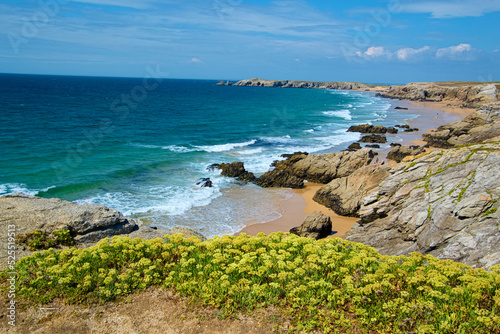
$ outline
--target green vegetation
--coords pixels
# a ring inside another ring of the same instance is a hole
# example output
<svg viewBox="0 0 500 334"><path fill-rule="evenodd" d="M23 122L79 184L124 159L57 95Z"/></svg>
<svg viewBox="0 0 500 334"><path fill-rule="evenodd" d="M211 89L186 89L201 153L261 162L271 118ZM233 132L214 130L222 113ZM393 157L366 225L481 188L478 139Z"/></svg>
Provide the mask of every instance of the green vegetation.
<svg viewBox="0 0 500 334"><path fill-rule="evenodd" d="M414 253L409 256L382 256L371 247L337 238L318 241L284 233L250 237L246 235L217 237L203 242L196 237L186 238L178 234L161 239L147 240L114 237L111 241L106 239L87 249L47 250L22 259L16 264L19 297L33 303L46 303L58 297L69 303L99 301L103 302L152 286L176 289L180 294L192 297L192 301L216 307L226 316L272 306L291 319L296 329L308 331L318 329L327 332L351 333L360 330L367 333L491 333L500 331L500 266L493 267L491 272L481 269L473 269L463 264ZM2 283L2 289L7 289L6 283ZM8 274L3 271L0 278Z"/></svg>
<svg viewBox="0 0 500 334"><path fill-rule="evenodd" d="M17 243L21 245L27 246L30 251L40 250L47 249L54 247L63 246L70 246L74 245L74 241L69 231L63 229L49 234L46 231L36 230L30 233L16 235L16 239Z"/></svg>

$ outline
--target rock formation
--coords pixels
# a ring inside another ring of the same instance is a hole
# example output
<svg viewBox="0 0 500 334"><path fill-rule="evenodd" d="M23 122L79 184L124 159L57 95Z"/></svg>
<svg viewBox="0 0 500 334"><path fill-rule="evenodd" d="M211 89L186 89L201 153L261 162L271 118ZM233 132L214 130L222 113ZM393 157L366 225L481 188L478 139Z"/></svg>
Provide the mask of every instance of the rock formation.
<svg viewBox="0 0 500 334"><path fill-rule="evenodd" d="M305 81L283 80L267 80L255 78L254 79L242 80L234 84L234 86L241 86L264 87L271 87L294 88L305 88L328 89L336 89L347 90L369 88L374 86L361 83L351 82L323 82Z"/></svg>
<svg viewBox="0 0 500 334"><path fill-rule="evenodd" d="M382 134L389 133L394 134L398 133L398 130L393 127L385 127L380 125L376 126L369 124L361 124L363 125L358 125L352 126L346 131L351 132L356 132L365 133Z"/></svg>
<svg viewBox="0 0 500 334"><path fill-rule="evenodd" d="M110 237L114 235L126 234L131 232L137 228L137 221L125 217L119 212L101 205L94 204L90 205L78 205L74 203L57 199L47 199L21 194L5 195L0 198L0 208L2 213L0 219L2 226L9 225L15 225L19 227L18 233L24 233L38 229L50 232L63 229L68 229L74 237L75 241L82 242L94 242L106 237Z"/></svg>
<svg viewBox="0 0 500 334"><path fill-rule="evenodd" d="M336 178L344 177L351 174L359 168L369 164L372 160L374 156L374 151L364 148L353 152L347 151L339 153L333 153L314 155L308 155L300 152L290 156L286 160L274 162L275 170L265 173L256 180L256 184L266 187L287 187L282 184L295 184L307 180L311 182L326 184ZM302 187L304 185L300 185L292 188Z"/></svg>
<svg viewBox="0 0 500 334"><path fill-rule="evenodd" d="M318 211L315 211L307 216L304 221L299 227L295 227L290 230L290 232L299 236L313 238L317 240L329 236L332 232L332 225L331 218Z"/></svg>
<svg viewBox="0 0 500 334"><path fill-rule="evenodd" d="M443 259L450 259L474 266L488 267L500 263L500 202L500 145L496 142L444 150L432 151L404 162L374 191L364 198L360 212L360 220L352 228L348 240L365 243L374 247L383 254L407 254L416 251Z"/></svg>
<svg viewBox="0 0 500 334"><path fill-rule="evenodd" d="M358 217L361 204L363 198L372 191L385 179L390 175L391 166L382 164L375 164L362 167L357 170L347 177L338 178L332 181L318 190L314 196L313 200L331 209L336 213L343 216L347 216Z"/></svg>
<svg viewBox="0 0 500 334"><path fill-rule="evenodd" d="M230 177L234 177L241 181L247 181L251 182L255 180L255 178L254 174L246 171L244 167L244 163L242 162L233 162L231 163L225 163L218 165L218 169L222 170L221 175L224 176Z"/></svg>
<svg viewBox="0 0 500 334"><path fill-rule="evenodd" d="M479 110L460 121L455 122L439 127L435 132L423 134L423 138L430 146L442 148L448 148L458 145L480 143L486 140L500 136L500 107L490 107Z"/></svg>

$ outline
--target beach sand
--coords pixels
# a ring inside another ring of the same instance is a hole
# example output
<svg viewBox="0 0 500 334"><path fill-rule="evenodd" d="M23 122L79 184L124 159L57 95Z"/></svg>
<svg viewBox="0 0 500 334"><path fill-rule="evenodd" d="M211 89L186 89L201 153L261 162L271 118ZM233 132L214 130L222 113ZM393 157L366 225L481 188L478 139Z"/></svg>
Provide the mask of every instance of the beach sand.
<svg viewBox="0 0 500 334"><path fill-rule="evenodd" d="M319 211L331 217L334 232L332 236L337 237L343 237L351 228L352 224L356 222L357 218L347 217L343 217L338 215L330 209L314 201L312 196L324 185L320 184L311 183L305 182L305 188L295 190L293 196L282 203L282 217L274 221L258 224L251 225L244 228L240 233L245 233L251 235L255 235L261 232L268 234L274 232L287 232L292 228L301 225L307 215L315 211Z"/></svg>
<svg viewBox="0 0 500 334"><path fill-rule="evenodd" d="M251 235L255 235L261 232L268 234L274 232L287 232L292 228L301 225L306 216L314 211L319 211L331 217L334 231L333 237L345 237L350 230L352 225L356 222L357 218L339 216L330 209L313 201L313 197L322 184L306 183L305 188L294 190L294 194L281 205L282 211L282 217L276 220L270 222L250 225L244 228L240 233L245 233ZM419 117L408 120L408 124L413 128L418 128L419 131L406 133L400 131L397 136L402 139L402 142L397 142L403 145L426 145L422 140L422 134L426 132L430 132L442 125L461 120L475 111L475 109L468 108L464 108L449 102L420 102L401 100L393 100L393 108L397 106L409 109L407 110L399 110L399 113L418 114ZM385 161L393 165L397 164L386 159L387 153L391 150L386 148L378 150L379 155L378 160Z"/></svg>

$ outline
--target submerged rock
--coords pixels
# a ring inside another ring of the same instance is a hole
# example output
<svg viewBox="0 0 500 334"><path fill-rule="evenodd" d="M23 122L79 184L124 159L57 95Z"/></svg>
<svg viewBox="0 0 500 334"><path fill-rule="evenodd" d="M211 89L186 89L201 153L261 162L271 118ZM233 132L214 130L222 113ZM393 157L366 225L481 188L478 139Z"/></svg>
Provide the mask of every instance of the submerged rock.
<svg viewBox="0 0 500 334"><path fill-rule="evenodd" d="M290 232L299 236L313 238L317 240L329 236L332 232L332 225L331 218L322 213L318 211L315 211L307 216L304 221L299 227L295 227L290 230Z"/></svg>
<svg viewBox="0 0 500 334"><path fill-rule="evenodd" d="M200 178L200 179L196 181L196 185L197 185L201 187L212 187L213 184L210 178Z"/></svg>
<svg viewBox="0 0 500 334"><path fill-rule="evenodd" d="M475 267L488 267L500 263L500 171L500 144L481 144L447 150L438 150L429 152L403 163L371 193L364 198L360 210L360 219L352 228L348 240L364 243L373 246L383 254L401 255L416 251L443 259L450 259L462 262Z"/></svg>

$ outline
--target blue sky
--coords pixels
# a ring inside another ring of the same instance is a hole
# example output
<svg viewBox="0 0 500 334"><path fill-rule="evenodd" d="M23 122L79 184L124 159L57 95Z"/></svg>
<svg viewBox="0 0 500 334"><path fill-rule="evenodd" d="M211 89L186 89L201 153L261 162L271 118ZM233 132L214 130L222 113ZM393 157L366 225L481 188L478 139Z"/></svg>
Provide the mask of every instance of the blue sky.
<svg viewBox="0 0 500 334"><path fill-rule="evenodd" d="M395 0L327 1L203 0L182 1L166 0L3 0L0 5L0 72L15 73L142 77L148 74L146 68L156 68L164 77L175 78L225 79L231 80L252 78L345 81L358 81L372 83L403 83L419 81L496 81L500 79L500 0Z"/></svg>

